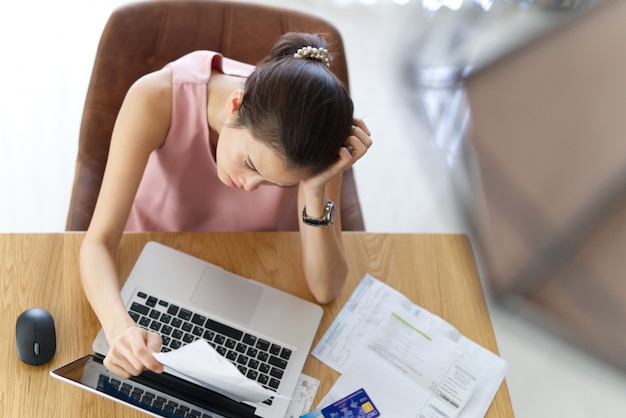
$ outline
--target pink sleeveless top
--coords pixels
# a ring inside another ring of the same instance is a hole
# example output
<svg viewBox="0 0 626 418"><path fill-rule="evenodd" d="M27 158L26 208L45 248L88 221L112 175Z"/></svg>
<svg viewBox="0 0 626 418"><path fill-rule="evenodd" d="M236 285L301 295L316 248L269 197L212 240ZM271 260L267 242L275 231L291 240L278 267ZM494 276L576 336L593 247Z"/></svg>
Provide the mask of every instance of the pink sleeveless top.
<svg viewBox="0 0 626 418"><path fill-rule="evenodd" d="M169 64L172 70L173 84L172 90L173 102L170 128L163 145L151 154L129 216L125 230L130 231L247 231L298 230L297 205L298 186L289 187L261 186L256 191L248 192L226 186L218 179L215 156L210 146L207 113L207 86L212 68L230 75L247 76L254 70L253 66L232 60L210 51L195 51Z"/></svg>

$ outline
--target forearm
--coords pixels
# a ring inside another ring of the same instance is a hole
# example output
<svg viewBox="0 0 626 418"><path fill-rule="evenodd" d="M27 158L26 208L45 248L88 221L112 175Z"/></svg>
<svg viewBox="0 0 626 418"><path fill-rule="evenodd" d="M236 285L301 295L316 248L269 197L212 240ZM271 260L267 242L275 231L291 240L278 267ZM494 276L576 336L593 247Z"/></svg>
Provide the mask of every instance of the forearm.
<svg viewBox="0 0 626 418"><path fill-rule="evenodd" d="M116 244L109 247L99 240L91 239L88 233L80 249L80 266L82 283L87 298L102 326L109 342L130 326L134 325L132 318L128 315L120 295L120 285L115 262Z"/></svg>
<svg viewBox="0 0 626 418"><path fill-rule="evenodd" d="M307 283L314 297L321 303L328 303L337 297L344 285L348 271L341 233L341 219L337 216L336 224L326 227L318 227L307 225L300 220L300 226L303 256L303 264ZM327 200L327 194L325 190L319 191L309 191L305 190L302 195L304 203L307 207L307 215L314 217L321 217ZM335 197L337 207L341 203ZM331 196L338 195L329 191Z"/></svg>
<svg viewBox="0 0 626 418"><path fill-rule="evenodd" d="M355 119L351 132L344 145L339 149L338 160L326 170L300 182L298 204L300 211L306 205L308 216L318 218L323 215L327 199L331 199L335 203L336 217L335 223L327 228L305 225L300 219L300 226L305 274L310 289L316 299L322 303L328 303L338 296L344 285L348 272L348 267L343 245L341 223L341 204L340 200L343 175L344 170L351 166L366 153L372 143L369 130L362 120Z"/></svg>
<svg viewBox="0 0 626 418"><path fill-rule="evenodd" d="M329 303L339 295L347 277L348 269L342 244L333 227L327 228L316 228L304 225L301 234L302 240L303 262L306 280L313 295L319 303Z"/></svg>

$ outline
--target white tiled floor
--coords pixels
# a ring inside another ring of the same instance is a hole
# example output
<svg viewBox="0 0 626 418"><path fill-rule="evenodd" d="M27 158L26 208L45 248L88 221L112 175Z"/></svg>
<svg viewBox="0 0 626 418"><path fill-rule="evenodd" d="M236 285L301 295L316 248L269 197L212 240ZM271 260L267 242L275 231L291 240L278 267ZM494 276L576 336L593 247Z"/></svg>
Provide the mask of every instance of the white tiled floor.
<svg viewBox="0 0 626 418"><path fill-rule="evenodd" d="M432 53L445 50L440 42L428 41L435 49L425 47L425 32L431 21L415 0L401 6L389 0L358 2L354 0L292 0L288 6L321 15L337 25L344 36L350 65L351 85L357 116L365 118L373 133L376 145L355 169L368 230L376 232L468 232L463 215L463 197L471 192L463 183L464 169L456 153L455 130L459 127L442 117L454 102L445 91L431 91L428 96L418 95L409 86L404 64L421 54L424 58L434 60ZM83 102L99 35L110 12L125 0L63 0L59 1L14 2L4 6L0 19L0 49L4 57L0 72L3 82L0 89L0 232L50 232L63 230L73 173L76 142ZM490 302L490 310L501 354L510 364L507 381L517 417L541 418L626 417L626 376L514 313ZM472 14L469 18L480 23L483 33L498 34L499 44L483 39L488 48L474 50L459 48L459 40L480 36L468 29L449 39L439 13L436 28L448 44L443 59L454 60L469 56L475 59L519 36L518 29L539 28L545 23L544 15L535 13L531 7L522 13ZM512 1L496 0L498 10L510 10ZM256 0L263 3L281 4L281 0Z"/></svg>

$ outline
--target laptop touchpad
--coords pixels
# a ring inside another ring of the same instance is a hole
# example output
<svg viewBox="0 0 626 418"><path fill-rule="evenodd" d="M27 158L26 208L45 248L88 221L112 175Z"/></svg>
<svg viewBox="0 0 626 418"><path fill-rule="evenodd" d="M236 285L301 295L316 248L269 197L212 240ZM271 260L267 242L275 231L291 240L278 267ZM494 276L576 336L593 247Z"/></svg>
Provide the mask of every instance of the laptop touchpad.
<svg viewBox="0 0 626 418"><path fill-rule="evenodd" d="M262 292L262 287L253 281L240 277L228 272L215 268L207 267L197 285L191 300L195 304L204 310L214 313L222 317L239 322L244 324L249 322L255 309Z"/></svg>

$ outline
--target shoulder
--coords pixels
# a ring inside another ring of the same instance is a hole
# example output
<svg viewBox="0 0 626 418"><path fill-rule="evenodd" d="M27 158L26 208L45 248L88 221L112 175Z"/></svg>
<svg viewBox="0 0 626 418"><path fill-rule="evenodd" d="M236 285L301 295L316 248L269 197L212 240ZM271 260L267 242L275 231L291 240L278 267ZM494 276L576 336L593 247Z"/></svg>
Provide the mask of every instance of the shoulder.
<svg viewBox="0 0 626 418"><path fill-rule="evenodd" d="M172 78L174 83L185 82L193 82L206 83L213 70L221 72L227 75L233 75L246 77L254 70L255 66L224 57L220 52L205 50L197 50L187 54L168 64L166 68L172 68Z"/></svg>
<svg viewBox="0 0 626 418"><path fill-rule="evenodd" d="M154 117L165 118L169 119L172 105L172 86L171 71L168 67L163 69L147 74L135 81L127 93L125 100L127 107L131 107L135 111L149 114Z"/></svg>
<svg viewBox="0 0 626 418"><path fill-rule="evenodd" d="M161 145L165 138L171 119L171 109L172 85L171 81L170 70L165 68L145 75L135 81L128 91L117 118L115 132L120 135L125 135L136 138L137 143L143 143L148 149L153 149Z"/></svg>
<svg viewBox="0 0 626 418"><path fill-rule="evenodd" d="M128 94L131 94L147 100L162 100L171 98L172 82L171 68L166 67L162 69L145 75L135 81L129 90Z"/></svg>

